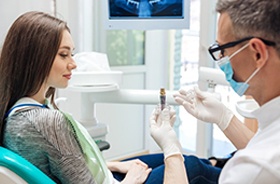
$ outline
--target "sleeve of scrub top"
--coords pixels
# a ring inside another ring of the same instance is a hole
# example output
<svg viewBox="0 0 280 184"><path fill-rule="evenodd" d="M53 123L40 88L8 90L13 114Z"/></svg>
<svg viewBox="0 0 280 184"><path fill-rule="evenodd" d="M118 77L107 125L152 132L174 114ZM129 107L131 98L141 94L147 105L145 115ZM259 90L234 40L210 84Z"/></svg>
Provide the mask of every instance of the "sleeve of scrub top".
<svg viewBox="0 0 280 184"><path fill-rule="evenodd" d="M268 162L260 158L257 158L252 155L248 156L248 155L244 156L239 156L235 157L235 156L230 160L228 162L224 167L222 170L219 180L219 184L246 184L260 184L267 183L274 184L279 183L280 179L279 173L278 175L277 173L277 169L272 166L273 165Z"/></svg>

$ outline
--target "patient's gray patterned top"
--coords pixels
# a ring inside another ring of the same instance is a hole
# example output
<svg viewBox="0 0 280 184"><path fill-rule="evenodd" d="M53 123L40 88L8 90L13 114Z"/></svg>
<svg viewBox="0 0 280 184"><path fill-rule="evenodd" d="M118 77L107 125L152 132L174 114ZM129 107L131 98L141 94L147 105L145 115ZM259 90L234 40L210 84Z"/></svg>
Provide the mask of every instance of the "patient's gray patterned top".
<svg viewBox="0 0 280 184"><path fill-rule="evenodd" d="M66 184L75 183L84 183L86 184L95 183L91 173L87 166L72 128L64 117L61 111L44 108L31 108L15 113L6 119L4 130L3 145L7 148L17 153L32 163L36 166L56 182L59 183L68 183Z"/></svg>

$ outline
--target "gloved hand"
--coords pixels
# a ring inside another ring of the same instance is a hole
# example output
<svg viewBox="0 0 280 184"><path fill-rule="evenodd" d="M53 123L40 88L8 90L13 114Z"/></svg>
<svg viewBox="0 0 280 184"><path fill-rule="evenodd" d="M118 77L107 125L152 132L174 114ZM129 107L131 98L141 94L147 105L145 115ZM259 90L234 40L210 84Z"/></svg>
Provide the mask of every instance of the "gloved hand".
<svg viewBox="0 0 280 184"><path fill-rule="evenodd" d="M233 113L211 93L205 92L200 91L198 87L195 87L194 90L190 90L188 91L181 89L178 94L174 94L175 101L179 104L183 106L188 112L198 119L202 120L203 121L217 124L219 128L223 131L227 128L230 122L233 117Z"/></svg>
<svg viewBox="0 0 280 184"><path fill-rule="evenodd" d="M163 151L165 159L169 157L170 156L175 155L177 154L182 155L182 150L181 145L178 140L175 132L173 128L174 123L176 119L175 111L173 110L169 110L168 108L164 108L162 112L159 108L155 108L150 118L150 131L151 135L153 138Z"/></svg>

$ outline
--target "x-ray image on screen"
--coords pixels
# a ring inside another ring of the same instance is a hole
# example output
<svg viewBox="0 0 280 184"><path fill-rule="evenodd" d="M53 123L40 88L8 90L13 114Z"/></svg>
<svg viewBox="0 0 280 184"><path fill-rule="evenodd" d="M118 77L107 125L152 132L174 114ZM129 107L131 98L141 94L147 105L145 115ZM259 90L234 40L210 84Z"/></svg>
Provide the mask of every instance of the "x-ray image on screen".
<svg viewBox="0 0 280 184"><path fill-rule="evenodd" d="M158 17L156 18L177 18L182 17L183 19L183 1L185 0L107 0L109 1L109 5L110 19L118 18L122 17L123 18L134 18L136 17L146 19Z"/></svg>

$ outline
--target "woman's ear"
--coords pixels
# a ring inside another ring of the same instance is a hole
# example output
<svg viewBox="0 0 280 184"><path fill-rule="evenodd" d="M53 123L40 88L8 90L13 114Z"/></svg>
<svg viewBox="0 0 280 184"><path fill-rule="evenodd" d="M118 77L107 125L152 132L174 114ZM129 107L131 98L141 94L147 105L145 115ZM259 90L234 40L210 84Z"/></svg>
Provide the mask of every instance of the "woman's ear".
<svg viewBox="0 0 280 184"><path fill-rule="evenodd" d="M256 61L256 67L259 68L263 66L267 61L269 57L269 55L268 50L266 45L263 41L258 38L254 38L250 40L250 46L253 52L253 56L255 61Z"/></svg>

